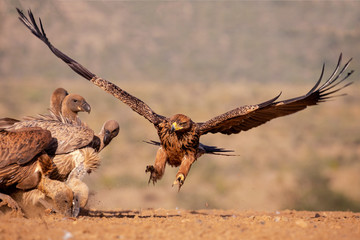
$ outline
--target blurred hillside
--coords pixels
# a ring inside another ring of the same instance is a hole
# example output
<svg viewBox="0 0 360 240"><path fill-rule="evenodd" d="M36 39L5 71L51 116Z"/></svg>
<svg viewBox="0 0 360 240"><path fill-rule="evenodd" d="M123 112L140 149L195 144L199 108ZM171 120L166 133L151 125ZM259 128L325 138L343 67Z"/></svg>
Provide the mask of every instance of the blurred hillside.
<svg viewBox="0 0 360 240"><path fill-rule="evenodd" d="M152 1L0 1L0 116L16 117L45 113L51 92L59 86L85 97L92 107L91 115L81 114L81 118L97 131L105 120L116 119L121 125L121 133L102 154L103 163L100 169L86 179L94 194L90 206L101 209L158 207L171 208L220 208L270 210L287 208L329 210L360 210L360 108L359 67L360 45L360 2L351 1L341 2L272 2L200 1L192 2ZM155 129L143 118L131 111L128 107L96 87L83 80L58 59L19 22L15 7L25 10L31 8L36 17L41 17L48 37L54 45L98 75L113 82L148 103L156 113L169 116L180 112L191 116L194 121L203 121L241 105L258 103L273 97L281 91L283 99L306 93L319 77L322 63L326 63L325 77L331 74L341 51L345 59L354 58L350 68L356 70L351 79L355 84L344 90L349 95L285 118L277 119L251 131L232 136L212 135L202 137L202 143L234 149L239 157L202 156L194 165L180 193L171 188L177 169L168 167L164 177L155 187L147 184L148 177L144 172L146 165L153 164L157 149L141 141L151 139L157 140Z"/></svg>

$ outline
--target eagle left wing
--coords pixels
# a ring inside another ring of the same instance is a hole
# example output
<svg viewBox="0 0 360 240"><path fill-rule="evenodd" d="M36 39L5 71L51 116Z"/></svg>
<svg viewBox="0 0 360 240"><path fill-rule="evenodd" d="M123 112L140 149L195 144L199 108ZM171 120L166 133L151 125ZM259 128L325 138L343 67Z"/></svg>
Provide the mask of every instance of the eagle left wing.
<svg viewBox="0 0 360 240"><path fill-rule="evenodd" d="M294 98L275 102L280 95L270 100L260 104L244 106L234 109L221 115L215 117L203 123L198 123L201 134L213 133L234 134L259 126L275 118L288 115L302 110L309 106L325 101L335 96L333 94L353 83L352 82L348 83L343 86L333 89L349 77L353 72L352 70L342 77L342 75L350 63L351 59L347 62L341 70L340 69L342 55L341 53L336 68L328 80L324 84L319 87L321 81L324 73L324 66L323 64L321 75L313 88L306 94L302 96Z"/></svg>
<svg viewBox="0 0 360 240"><path fill-rule="evenodd" d="M56 56L62 60L72 69L77 73L86 79L90 81L102 89L115 97L124 103L128 105L131 109L147 119L148 120L155 125L159 124L165 117L155 113L148 105L141 100L130 94L125 91L116 85L104 79L98 77L83 66L79 63L66 55L52 45L48 39L43 28L42 23L40 17L39 19L41 30L39 29L30 9L28 12L30 20L24 15L22 11L17 8L17 10L20 16L19 18L30 31L37 37L46 44L49 48Z"/></svg>

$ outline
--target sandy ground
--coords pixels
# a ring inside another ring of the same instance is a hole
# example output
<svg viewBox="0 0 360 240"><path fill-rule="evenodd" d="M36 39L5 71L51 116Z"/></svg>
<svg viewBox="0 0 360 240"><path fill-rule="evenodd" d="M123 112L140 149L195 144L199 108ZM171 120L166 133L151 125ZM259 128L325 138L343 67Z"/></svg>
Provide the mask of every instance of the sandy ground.
<svg viewBox="0 0 360 240"><path fill-rule="evenodd" d="M145 210L128 210L110 211L88 210L83 211L80 217L76 219L62 217L58 215L44 215L32 218L21 218L8 215L0 216L0 239L116 239L216 239L346 239L360 239L360 213L348 212L317 212L288 210L272 212L242 211L232 210L199 210L195 211L178 209L174 210L156 209L147 209Z"/></svg>

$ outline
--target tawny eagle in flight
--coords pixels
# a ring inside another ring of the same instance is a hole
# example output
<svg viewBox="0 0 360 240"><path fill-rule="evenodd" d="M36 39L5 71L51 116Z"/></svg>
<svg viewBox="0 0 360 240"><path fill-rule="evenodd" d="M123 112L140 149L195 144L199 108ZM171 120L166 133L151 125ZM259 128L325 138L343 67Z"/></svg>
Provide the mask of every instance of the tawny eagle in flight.
<svg viewBox="0 0 360 240"><path fill-rule="evenodd" d="M139 99L123 90L116 85L108 81L97 76L76 61L66 55L52 45L45 34L40 18L40 29L29 9L29 20L18 8L19 18L32 33L45 43L54 54L65 62L70 68L83 77L126 104L134 111L144 117L154 125L160 139L160 146L157 153L154 165L147 166L146 172L150 172L150 180L154 183L163 176L165 170L166 162L172 166L179 166L174 183L179 185L179 189L185 181L191 166L196 160L198 156L199 146L199 140L201 136L209 133L236 134L253 128L261 125L275 118L288 115L325 101L335 95L333 94L352 83L348 83L339 87L339 84L349 77L353 71L345 73L351 59L340 69L341 54L336 68L332 74L324 84L320 85L324 71L324 65L323 65L320 78L309 92L302 96L280 101L277 101L280 95L259 104L241 106L218 116L216 116L205 122L195 122L189 117L183 114L177 114L171 117L167 117L157 114L145 103Z"/></svg>

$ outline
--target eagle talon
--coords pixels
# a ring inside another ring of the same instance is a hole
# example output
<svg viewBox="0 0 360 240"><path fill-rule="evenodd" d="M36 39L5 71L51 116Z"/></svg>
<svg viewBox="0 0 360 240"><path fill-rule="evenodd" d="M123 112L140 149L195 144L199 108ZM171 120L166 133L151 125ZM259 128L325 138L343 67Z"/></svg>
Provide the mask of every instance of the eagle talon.
<svg viewBox="0 0 360 240"><path fill-rule="evenodd" d="M150 172L150 176L148 182L149 185L152 180L154 186L157 181L156 174L156 170L153 165L149 165L147 166L146 167L146 171L145 169L146 174L148 172Z"/></svg>
<svg viewBox="0 0 360 240"><path fill-rule="evenodd" d="M174 181L172 186L177 185L178 185L178 191L180 191L180 189L182 186L184 182L185 178L184 174L181 173L179 174L178 175L175 181Z"/></svg>
<svg viewBox="0 0 360 240"><path fill-rule="evenodd" d="M148 173L146 172L151 172L151 173L155 172L155 169L153 165L149 165L147 166L146 167L146 168L145 172Z"/></svg>

